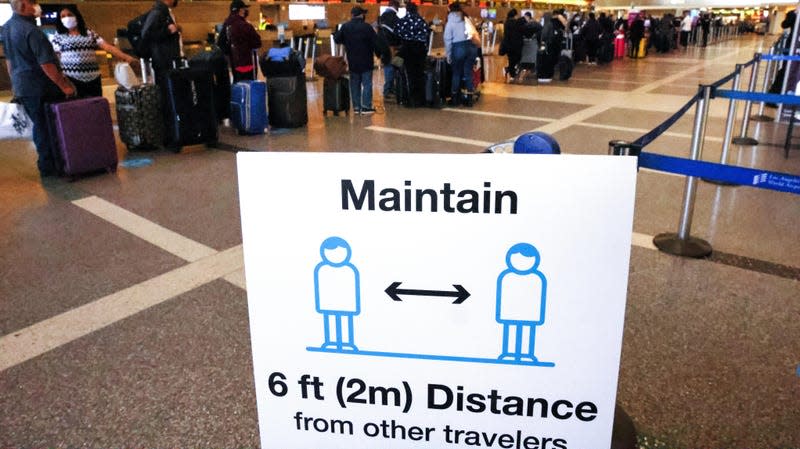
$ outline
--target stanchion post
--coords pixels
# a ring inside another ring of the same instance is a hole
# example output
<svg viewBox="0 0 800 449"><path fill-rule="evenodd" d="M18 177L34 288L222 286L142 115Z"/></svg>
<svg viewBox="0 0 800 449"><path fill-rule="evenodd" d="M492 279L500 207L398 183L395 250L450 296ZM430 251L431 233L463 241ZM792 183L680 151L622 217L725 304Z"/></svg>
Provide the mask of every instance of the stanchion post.
<svg viewBox="0 0 800 449"><path fill-rule="evenodd" d="M747 136L747 131L749 126L749 122L752 105L752 100L746 100L742 122L742 126L740 136L733 139L733 143L741 145L757 145L758 141L755 139ZM760 58L760 53L755 53L754 56L755 61L751 68L751 74L748 89L748 93L754 93L756 86L759 66Z"/></svg>
<svg viewBox="0 0 800 449"><path fill-rule="evenodd" d="M696 186L697 178L689 176L686 180L682 209L678 233L663 233L654 237L653 242L658 249L664 252L675 255L698 258L705 257L712 252L711 246L707 241L690 236L696 192ZM702 96L697 103L691 145L691 160L697 160L701 159L712 86L702 86Z"/></svg>
<svg viewBox="0 0 800 449"><path fill-rule="evenodd" d="M732 134L736 116L737 102L735 99L731 98L729 102L729 106L728 110L720 160L720 164L727 164ZM735 75L733 81L732 90L736 92L739 88L741 76L742 64L736 64L735 69ZM721 181L703 179L703 181L718 185L729 186L733 186L736 184L733 184Z"/></svg>
<svg viewBox="0 0 800 449"><path fill-rule="evenodd" d="M769 88L769 84L771 77L771 73L774 63L771 58L767 60L764 77L762 85L761 93L767 93ZM765 105L765 101L760 101L759 107L758 114L751 117L751 120L763 122L772 121L773 117L768 116L764 115ZM769 54L770 56L774 55L774 48L770 48Z"/></svg>

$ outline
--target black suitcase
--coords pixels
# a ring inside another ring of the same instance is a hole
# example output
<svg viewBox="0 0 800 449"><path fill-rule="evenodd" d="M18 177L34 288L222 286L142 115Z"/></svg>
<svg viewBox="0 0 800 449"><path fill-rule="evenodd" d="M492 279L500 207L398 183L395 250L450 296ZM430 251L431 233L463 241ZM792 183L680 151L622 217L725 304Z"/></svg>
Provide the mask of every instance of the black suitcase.
<svg viewBox="0 0 800 449"><path fill-rule="evenodd" d="M213 88L215 109L217 120L221 121L226 118L230 118L231 83L228 63L221 49L213 46L210 51L204 51L197 54L189 60L190 67L194 67L206 70L211 73L213 82Z"/></svg>
<svg viewBox="0 0 800 449"><path fill-rule="evenodd" d="M267 79L268 87L268 107L269 123L271 127L280 128L292 128L301 127L307 124L308 120L307 103L307 96L305 80L305 76L301 73L300 75L289 77L271 77Z"/></svg>
<svg viewBox="0 0 800 449"><path fill-rule="evenodd" d="M342 111L348 114L350 108L349 79L346 77L335 79L325 78L323 82L323 115L330 111L335 115Z"/></svg>
<svg viewBox="0 0 800 449"><path fill-rule="evenodd" d="M155 84L146 84L137 86L129 90L119 86L115 92L115 104L120 138L130 150L154 149L164 144L164 123L160 90Z"/></svg>
<svg viewBox="0 0 800 449"><path fill-rule="evenodd" d="M210 72L196 68L180 68L169 71L166 77L167 107L165 114L167 128L166 145L174 149L187 145L216 143L218 138L217 129L217 121L213 93L213 82Z"/></svg>
<svg viewBox="0 0 800 449"><path fill-rule="evenodd" d="M395 72L393 80L394 84L394 90L396 95L397 103L401 105L407 105L409 101L409 89L408 78L406 72L404 68L395 67Z"/></svg>
<svg viewBox="0 0 800 449"><path fill-rule="evenodd" d="M450 84L447 75L447 71L448 65L445 58L441 57L430 57L427 62L425 77L425 94L426 104L431 107L438 108L442 107L450 94L449 89Z"/></svg>

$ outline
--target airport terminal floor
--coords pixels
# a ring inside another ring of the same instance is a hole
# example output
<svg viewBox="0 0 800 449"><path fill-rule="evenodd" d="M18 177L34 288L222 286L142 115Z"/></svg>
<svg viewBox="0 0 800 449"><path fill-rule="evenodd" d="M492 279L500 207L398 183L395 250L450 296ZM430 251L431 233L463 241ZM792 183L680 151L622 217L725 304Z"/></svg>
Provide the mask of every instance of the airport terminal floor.
<svg viewBox="0 0 800 449"><path fill-rule="evenodd" d="M120 167L117 172L75 180L39 179L31 142L0 141L0 447L60 447L238 448L259 446L237 188L236 151L478 153L491 144L534 129L553 134L564 153L606 155L610 139L633 140L658 125L694 95L698 84L717 81L776 38L747 35L735 40L638 59L617 60L606 66L577 65L572 80L541 85L504 84L501 74L504 58L487 56L489 78L479 102L472 108L412 109L385 103L376 115L323 117L321 80L309 83L309 125L245 138L221 127L219 149L191 148L179 155L165 150L128 154L120 143L120 158L149 162ZM642 447L675 448L800 448L800 197L788 193L699 182L691 234L711 243L714 253L703 259L682 258L657 251L651 241L655 234L678 231L685 177L641 169L637 179L633 242L617 399L635 423ZM800 151L796 145L784 159L785 124L752 121L749 132L760 144L730 147L732 164L800 175ZM647 148L650 152L689 157L694 109ZM703 160L719 161L728 102L719 98L711 103ZM376 95L382 83L380 71L375 71ZM113 84L104 91L113 102Z"/></svg>

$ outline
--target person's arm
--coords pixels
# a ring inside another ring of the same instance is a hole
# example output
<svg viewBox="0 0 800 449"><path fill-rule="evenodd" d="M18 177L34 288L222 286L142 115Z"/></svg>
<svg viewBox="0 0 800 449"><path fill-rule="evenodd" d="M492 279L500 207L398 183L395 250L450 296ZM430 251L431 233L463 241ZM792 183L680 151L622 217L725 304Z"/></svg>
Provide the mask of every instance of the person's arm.
<svg viewBox="0 0 800 449"><path fill-rule="evenodd" d="M55 63L45 63L39 65L44 72L62 91L68 98L75 94L75 88L71 81L69 81L59 69Z"/></svg>
<svg viewBox="0 0 800 449"><path fill-rule="evenodd" d="M249 48L254 49L261 48L262 44L260 35L251 24L246 27L248 28L247 35L248 38L250 42Z"/></svg>
<svg viewBox="0 0 800 449"><path fill-rule="evenodd" d="M104 40L98 41L98 46L105 51L112 54L115 57L131 64L134 64L137 60L133 57L125 53L114 45L110 44Z"/></svg>

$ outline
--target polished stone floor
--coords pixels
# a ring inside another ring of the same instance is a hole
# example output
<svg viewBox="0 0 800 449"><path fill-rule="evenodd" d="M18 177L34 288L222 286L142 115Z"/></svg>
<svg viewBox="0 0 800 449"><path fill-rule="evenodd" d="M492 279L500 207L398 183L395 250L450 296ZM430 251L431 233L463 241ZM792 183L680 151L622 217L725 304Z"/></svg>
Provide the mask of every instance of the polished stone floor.
<svg viewBox="0 0 800 449"><path fill-rule="evenodd" d="M536 86L502 83L500 57L487 57L489 80L474 108L408 109L392 104L378 104L379 113L369 116L322 116L321 80L308 83L310 121L307 128L277 131L265 136L240 137L221 127L221 148L128 153L120 146L121 158L145 164L75 181L39 180L30 142L0 141L0 447L255 447L259 445L241 246L235 151L386 152L477 153L488 145L533 129L552 133L566 153L606 154L609 139L635 139L657 125L694 95L698 84L716 81L776 38L747 36L733 41L634 60L618 60L607 66L578 65L571 80ZM715 250L709 259L685 259L657 251L650 242L655 234L677 230L684 184L682 177L642 169L638 175L632 255L618 397L648 448L800 448L800 196L764 190L699 183L691 235L707 240ZM784 125L761 121L750 126L758 146L731 146L731 163L800 175L800 151L795 147L786 160L783 155ZM693 110L647 148L652 152L688 157ZM703 160L719 161L728 104L719 98L711 104ZM113 99L113 85L105 93Z"/></svg>

